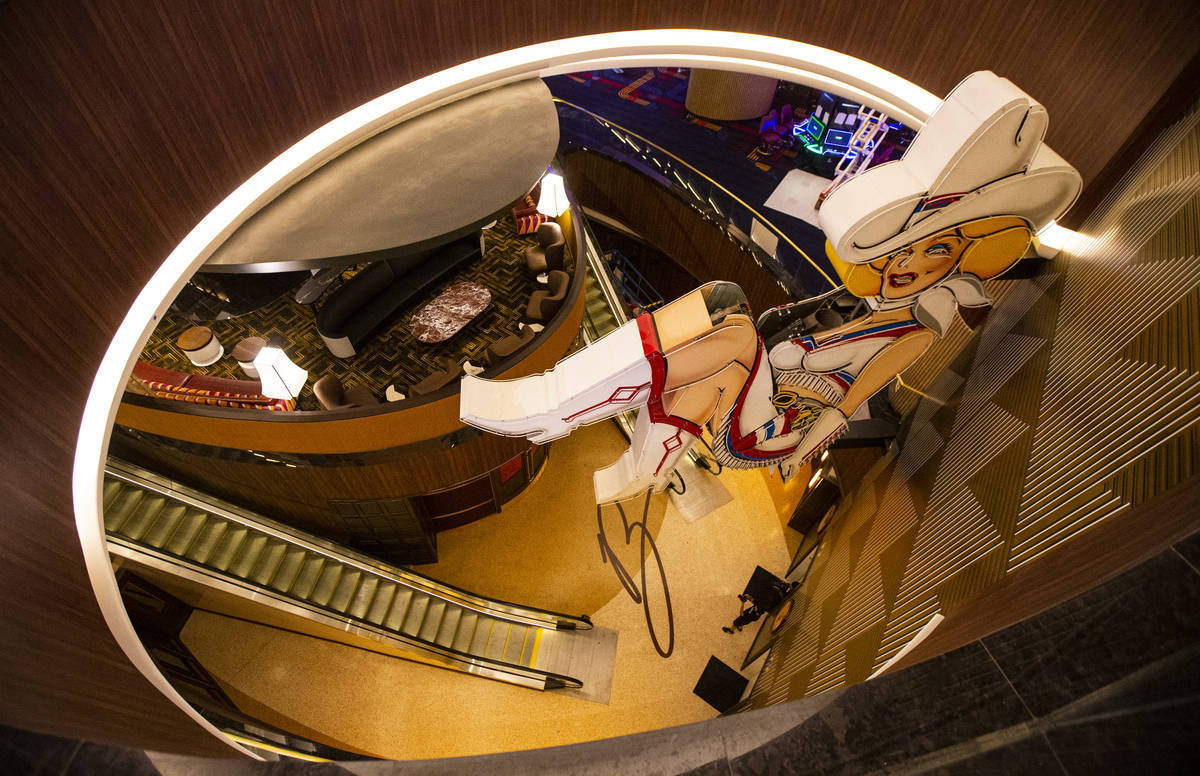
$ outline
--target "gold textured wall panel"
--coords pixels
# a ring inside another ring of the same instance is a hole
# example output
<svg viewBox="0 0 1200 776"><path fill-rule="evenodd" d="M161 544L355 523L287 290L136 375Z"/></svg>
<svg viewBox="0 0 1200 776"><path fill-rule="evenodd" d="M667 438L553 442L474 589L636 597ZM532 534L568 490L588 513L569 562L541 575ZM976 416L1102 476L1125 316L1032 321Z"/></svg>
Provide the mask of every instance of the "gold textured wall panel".
<svg viewBox="0 0 1200 776"><path fill-rule="evenodd" d="M745 120L760 117L770 110L778 83L777 79L740 73L693 68L690 72L685 103L688 111L703 117L725 121Z"/></svg>
<svg viewBox="0 0 1200 776"><path fill-rule="evenodd" d="M1195 481L1200 465L1200 107L1195 106L1186 118L1166 131L1080 230L1082 235L1035 278L1007 282L1003 298L974 335L954 334L905 376L931 395L897 402L909 412L910 426L888 461L841 505L801 593L803 601L774 647L747 705L765 706L860 681L892 659L938 614L956 623L954 645L977 638L1020 618L1030 604L1010 589L1000 612L989 594L1016 578L1038 577L1039 601L1075 592L1081 577L1096 580L1146 550L1144 539L1200 528L1200 511L1137 509ZM1107 568L1098 568L1070 548L1101 526Z"/></svg>

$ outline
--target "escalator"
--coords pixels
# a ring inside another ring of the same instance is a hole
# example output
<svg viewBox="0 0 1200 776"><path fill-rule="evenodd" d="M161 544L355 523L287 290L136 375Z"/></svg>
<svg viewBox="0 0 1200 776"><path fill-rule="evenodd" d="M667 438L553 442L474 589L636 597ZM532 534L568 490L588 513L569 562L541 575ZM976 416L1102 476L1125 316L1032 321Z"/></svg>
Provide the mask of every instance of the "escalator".
<svg viewBox="0 0 1200 776"><path fill-rule="evenodd" d="M587 266L587 283L585 295L585 306L587 318L593 329L591 333L593 341L615 329L620 325L613 313L613 308L596 276L594 269L589 262Z"/></svg>
<svg viewBox="0 0 1200 776"><path fill-rule="evenodd" d="M141 566L211 588L387 646L390 652L418 661L537 689L580 688L586 667L572 664L576 654L585 654L591 622L584 618L539 610L484 598L377 560L210 497L132 465L109 458L104 481L104 520L111 554Z"/></svg>

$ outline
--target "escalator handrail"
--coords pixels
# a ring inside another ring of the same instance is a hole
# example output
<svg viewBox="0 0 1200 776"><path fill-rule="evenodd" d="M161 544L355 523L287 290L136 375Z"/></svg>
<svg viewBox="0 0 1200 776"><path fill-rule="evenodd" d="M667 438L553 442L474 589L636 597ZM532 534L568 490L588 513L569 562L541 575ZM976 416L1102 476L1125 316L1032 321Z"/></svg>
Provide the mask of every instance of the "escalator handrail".
<svg viewBox="0 0 1200 776"><path fill-rule="evenodd" d="M239 524L344 564L407 586L431 596L495 618L550 629L572 628L586 630L592 627L591 621L581 617L487 598L411 571L390 566L341 546L178 484L135 465L110 457L104 470L107 475Z"/></svg>

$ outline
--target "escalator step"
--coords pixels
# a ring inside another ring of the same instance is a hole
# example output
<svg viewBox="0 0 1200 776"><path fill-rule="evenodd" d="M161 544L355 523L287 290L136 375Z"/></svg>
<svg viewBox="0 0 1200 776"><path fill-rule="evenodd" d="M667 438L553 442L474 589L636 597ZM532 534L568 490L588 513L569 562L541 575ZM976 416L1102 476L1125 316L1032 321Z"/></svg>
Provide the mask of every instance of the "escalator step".
<svg viewBox="0 0 1200 776"><path fill-rule="evenodd" d="M443 620L446 609L446 601L434 598L429 604L418 634L419 638L425 641L431 642L435 641Z"/></svg>
<svg viewBox="0 0 1200 776"><path fill-rule="evenodd" d="M270 587L285 592L289 591L297 580L307 555L306 551L300 548L287 548L284 556L277 570L268 583Z"/></svg>
<svg viewBox="0 0 1200 776"><path fill-rule="evenodd" d="M338 583L346 568L339 563L332 562L327 564L311 593L307 598L312 602L321 606L325 606L336 591Z"/></svg>
<svg viewBox="0 0 1200 776"><path fill-rule="evenodd" d="M443 615L441 625L434 639L435 643L447 647L451 647L463 614L463 609L458 606L448 606L447 610Z"/></svg>
<svg viewBox="0 0 1200 776"><path fill-rule="evenodd" d="M105 522L106 530L119 533L121 528L134 512L146 493L129 485L122 490L110 508L105 509Z"/></svg>
<svg viewBox="0 0 1200 776"><path fill-rule="evenodd" d="M209 516L203 511L193 508L187 508L179 528L163 548L168 552L177 556L186 556L190 547L199 538L201 531L209 520Z"/></svg>
<svg viewBox="0 0 1200 776"><path fill-rule="evenodd" d="M364 576L363 571L349 567L346 567L333 594L330 598L328 606L339 612L346 612Z"/></svg>
<svg viewBox="0 0 1200 776"><path fill-rule="evenodd" d="M291 595L304 600L308 600L312 594L317 583L321 576L326 564L325 558L315 555L310 555L306 553L306 557L295 580L287 591Z"/></svg>
<svg viewBox="0 0 1200 776"><path fill-rule="evenodd" d="M102 496L102 506L104 510L108 509L126 486L120 480L105 478L103 485Z"/></svg>
<svg viewBox="0 0 1200 776"><path fill-rule="evenodd" d="M430 597L422 593L418 593L414 592L413 599L401 630L405 635L414 636L418 634L420 627L430 603Z"/></svg>
<svg viewBox="0 0 1200 776"><path fill-rule="evenodd" d="M208 515L208 520L202 529L193 546L189 549L187 557L200 564L210 564L215 551L230 527L229 523L223 519Z"/></svg>
<svg viewBox="0 0 1200 776"><path fill-rule="evenodd" d="M394 598L393 602L384 622L385 626L393 631L400 632L403 625L413 598L414 592L411 588L399 587Z"/></svg>
<svg viewBox="0 0 1200 776"><path fill-rule="evenodd" d="M554 631L545 631L542 635L540 644L538 647L536 655L531 654L529 664L534 668L545 671L548 670L553 671L553 668L547 668L547 666L553 666L557 652L556 645L558 632Z"/></svg>
<svg viewBox="0 0 1200 776"><path fill-rule="evenodd" d="M377 576L366 576L354 596L347 609L349 615L357 619L364 619L381 581Z"/></svg>
<svg viewBox="0 0 1200 776"><path fill-rule="evenodd" d="M124 525L120 528L120 533L133 540L140 541L156 519L160 511L166 503L165 497L154 493L146 493Z"/></svg>
<svg viewBox="0 0 1200 776"><path fill-rule="evenodd" d="M544 629L533 627L528 627L521 653L517 662L521 665L532 667L535 655L535 649L538 645L538 640Z"/></svg>
<svg viewBox="0 0 1200 776"><path fill-rule="evenodd" d="M500 620L494 620L489 641L483 654L491 659L502 660L511 632L510 622Z"/></svg>
<svg viewBox="0 0 1200 776"><path fill-rule="evenodd" d="M213 550L209 560L209 565L221 570L226 570L235 561L240 546L247 537L250 532L245 526L229 523L226 530Z"/></svg>
<svg viewBox="0 0 1200 776"><path fill-rule="evenodd" d="M181 525L187 509L186 505L175 502L166 502L153 526L147 531L143 540L147 544L161 549L170 539Z"/></svg>
<svg viewBox="0 0 1200 776"><path fill-rule="evenodd" d="M451 645L453 649L463 652L469 652L475 632L478 621L478 614L473 611L464 611L460 618L458 626Z"/></svg>
<svg viewBox="0 0 1200 776"><path fill-rule="evenodd" d="M283 541L270 540L260 554L258 561L250 572L248 578L260 585L267 585L275 576L287 552L289 545Z"/></svg>
<svg viewBox="0 0 1200 776"><path fill-rule="evenodd" d="M490 639L493 635L493 631L496 625L496 621L492 618L480 615L477 622L469 647L466 651L475 655L485 655Z"/></svg>
<svg viewBox="0 0 1200 776"><path fill-rule="evenodd" d="M524 653L526 641L531 639L531 628L527 626L513 623L511 627L507 645L504 650L502 660L507 663L519 664Z"/></svg>
<svg viewBox="0 0 1200 776"><path fill-rule="evenodd" d="M382 625L398 589L396 583L389 581L384 581L377 587L365 617L369 621L376 624Z"/></svg>
<svg viewBox="0 0 1200 776"><path fill-rule="evenodd" d="M248 579L265 549L269 539L266 535L255 532L244 541L238 552L236 560L228 569L230 573L240 578Z"/></svg>

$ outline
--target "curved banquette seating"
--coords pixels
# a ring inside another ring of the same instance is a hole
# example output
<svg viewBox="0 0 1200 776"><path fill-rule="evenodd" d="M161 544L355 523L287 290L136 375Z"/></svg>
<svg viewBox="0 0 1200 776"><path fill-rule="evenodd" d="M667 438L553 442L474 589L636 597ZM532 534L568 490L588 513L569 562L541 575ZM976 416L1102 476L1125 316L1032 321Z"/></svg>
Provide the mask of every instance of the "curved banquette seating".
<svg viewBox="0 0 1200 776"><path fill-rule="evenodd" d="M317 329L332 354L343 359L354 356L359 348L376 333L392 324L410 304L426 296L431 286L460 267L478 258L480 254L480 241L477 233L427 251L403 257L375 262L351 278L331 294L316 315Z"/></svg>
<svg viewBox="0 0 1200 776"><path fill-rule="evenodd" d="M295 408L294 401L267 397L262 394L261 382L257 380L239 380L181 372L161 367L140 360L135 363L131 378L138 383L143 393L155 397L204 405L276 411L289 411Z"/></svg>

